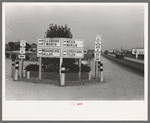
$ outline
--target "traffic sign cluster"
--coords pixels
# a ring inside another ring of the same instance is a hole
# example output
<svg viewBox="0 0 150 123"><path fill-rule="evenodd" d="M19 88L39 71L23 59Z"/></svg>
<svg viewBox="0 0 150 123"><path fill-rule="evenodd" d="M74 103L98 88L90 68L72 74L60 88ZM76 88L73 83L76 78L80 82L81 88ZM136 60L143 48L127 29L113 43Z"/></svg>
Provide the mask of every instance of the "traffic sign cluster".
<svg viewBox="0 0 150 123"><path fill-rule="evenodd" d="M101 35L97 35L96 37L95 46L95 52L94 57L95 55L95 61L100 61L101 53Z"/></svg>
<svg viewBox="0 0 150 123"><path fill-rule="evenodd" d="M55 57L60 58L58 57L64 58L62 57L67 58L83 58L84 56L84 40L80 39L76 39L64 38L38 38L38 43L37 41L38 46L37 49L38 47L37 57ZM51 43L55 43L55 45L50 45ZM55 51L59 51L60 52L55 52ZM54 50L53 51L53 52L50 51Z"/></svg>
<svg viewBox="0 0 150 123"><path fill-rule="evenodd" d="M20 40L20 53L19 58L21 59L25 59L25 55L23 54L25 54L25 50L26 42L25 40Z"/></svg>

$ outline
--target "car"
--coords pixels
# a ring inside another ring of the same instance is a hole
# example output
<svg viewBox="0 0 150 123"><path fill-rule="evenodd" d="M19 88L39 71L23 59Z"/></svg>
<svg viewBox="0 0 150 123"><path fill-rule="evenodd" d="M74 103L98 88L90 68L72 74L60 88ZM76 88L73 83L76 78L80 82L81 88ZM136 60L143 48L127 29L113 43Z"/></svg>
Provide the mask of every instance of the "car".
<svg viewBox="0 0 150 123"><path fill-rule="evenodd" d="M124 53L120 52L119 51L116 55L116 58L124 59Z"/></svg>

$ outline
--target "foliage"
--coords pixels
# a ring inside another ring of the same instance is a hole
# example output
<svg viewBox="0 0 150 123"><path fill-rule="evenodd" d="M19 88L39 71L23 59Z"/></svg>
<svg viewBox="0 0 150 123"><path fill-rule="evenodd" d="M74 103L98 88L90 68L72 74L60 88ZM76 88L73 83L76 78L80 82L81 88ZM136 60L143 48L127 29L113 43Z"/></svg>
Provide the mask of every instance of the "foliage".
<svg viewBox="0 0 150 123"><path fill-rule="evenodd" d="M48 28L46 32L45 31L46 37L51 37L52 38L57 37L68 38L72 38L72 36L70 28L66 27L68 26L66 24L65 27L61 26L57 26L57 24L53 25L54 24L50 24L49 26L49 30Z"/></svg>
<svg viewBox="0 0 150 123"><path fill-rule="evenodd" d="M20 42L8 42L8 44L5 44L5 50L8 51L14 51L12 50L19 51L20 49ZM28 49L31 48L31 45L28 43L26 43L26 48L25 46L26 50L26 51L30 50Z"/></svg>
<svg viewBox="0 0 150 123"><path fill-rule="evenodd" d="M39 71L39 65L35 64L29 64L31 65L27 65L25 68L26 71Z"/></svg>
<svg viewBox="0 0 150 123"><path fill-rule="evenodd" d="M90 72L91 68L87 65L83 64L81 64L81 72Z"/></svg>
<svg viewBox="0 0 150 123"><path fill-rule="evenodd" d="M9 46L11 51L14 50L14 42L8 42L8 46Z"/></svg>
<svg viewBox="0 0 150 123"><path fill-rule="evenodd" d="M16 59L17 58L17 54L16 53L12 53L11 56L11 58Z"/></svg>

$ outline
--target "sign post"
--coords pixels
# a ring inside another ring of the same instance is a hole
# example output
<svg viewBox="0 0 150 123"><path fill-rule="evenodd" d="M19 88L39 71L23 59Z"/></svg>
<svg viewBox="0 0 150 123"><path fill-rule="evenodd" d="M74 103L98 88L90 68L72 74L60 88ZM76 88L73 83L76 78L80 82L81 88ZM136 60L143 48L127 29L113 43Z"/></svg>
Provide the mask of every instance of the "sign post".
<svg viewBox="0 0 150 123"><path fill-rule="evenodd" d="M100 57L101 59L101 35L96 35L95 48L95 55L94 53L95 60L95 79L97 79L97 73L99 78L99 71L98 66L98 62L102 61L101 60ZM98 74L97 72L98 70Z"/></svg>
<svg viewBox="0 0 150 123"><path fill-rule="evenodd" d="M21 65L20 78L22 78L23 74L23 59L25 59L25 55L23 54L25 54L25 50L26 42L25 40L20 40L20 53L19 57L21 60Z"/></svg>
<svg viewBox="0 0 150 123"><path fill-rule="evenodd" d="M39 57L39 79L41 79L42 66L42 57Z"/></svg>
<svg viewBox="0 0 150 123"><path fill-rule="evenodd" d="M81 58L79 58L79 81L81 78Z"/></svg>

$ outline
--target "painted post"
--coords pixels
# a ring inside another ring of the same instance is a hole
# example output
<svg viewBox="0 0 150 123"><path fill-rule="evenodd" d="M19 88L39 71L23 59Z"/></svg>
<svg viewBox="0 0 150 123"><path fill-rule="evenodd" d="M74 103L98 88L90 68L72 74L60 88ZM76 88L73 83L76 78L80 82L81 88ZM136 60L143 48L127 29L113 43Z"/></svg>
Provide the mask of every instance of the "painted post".
<svg viewBox="0 0 150 123"><path fill-rule="evenodd" d="M30 71L27 71L27 79L30 79Z"/></svg>
<svg viewBox="0 0 150 123"><path fill-rule="evenodd" d="M103 63L100 63L100 82L103 82Z"/></svg>
<svg viewBox="0 0 150 123"><path fill-rule="evenodd" d="M61 77L60 84L62 86L66 85L65 84L65 68L62 64L61 69L61 75L60 79Z"/></svg>
<svg viewBox="0 0 150 123"><path fill-rule="evenodd" d="M15 81L19 79L19 61L16 61L15 66L15 74L13 80Z"/></svg>
<svg viewBox="0 0 150 123"><path fill-rule="evenodd" d="M23 59L21 57L21 69L20 74L20 78L22 78L23 72Z"/></svg>
<svg viewBox="0 0 150 123"><path fill-rule="evenodd" d="M12 58L12 62L11 71L11 77L13 77L13 74L14 70L13 72L15 64L15 60L13 59Z"/></svg>
<svg viewBox="0 0 150 123"><path fill-rule="evenodd" d="M81 78L81 58L79 58L79 76L78 74L79 77L79 81Z"/></svg>
<svg viewBox="0 0 150 123"><path fill-rule="evenodd" d="M97 73L96 75L97 71L96 73L97 67L97 61L95 61L95 79L97 79Z"/></svg>
<svg viewBox="0 0 150 123"><path fill-rule="evenodd" d="M39 57L39 79L41 79L42 66L42 57Z"/></svg>
<svg viewBox="0 0 150 123"><path fill-rule="evenodd" d="M92 74L91 76L91 70L89 73L89 80L91 80L92 76L91 78Z"/></svg>
<svg viewBox="0 0 150 123"><path fill-rule="evenodd" d="M61 70L63 59L64 58L60 57L60 63L59 72L61 76Z"/></svg>
<svg viewBox="0 0 150 123"><path fill-rule="evenodd" d="M101 62L99 60L98 62L98 76L100 79L100 66Z"/></svg>

